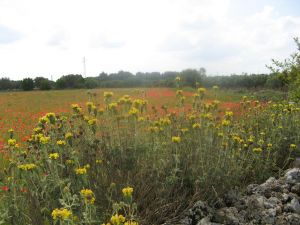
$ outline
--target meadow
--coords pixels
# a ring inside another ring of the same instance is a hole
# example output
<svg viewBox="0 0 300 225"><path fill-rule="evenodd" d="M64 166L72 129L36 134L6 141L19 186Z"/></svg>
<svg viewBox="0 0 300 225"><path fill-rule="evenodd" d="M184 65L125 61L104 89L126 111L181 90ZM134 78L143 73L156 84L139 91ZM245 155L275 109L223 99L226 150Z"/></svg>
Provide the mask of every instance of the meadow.
<svg viewBox="0 0 300 225"><path fill-rule="evenodd" d="M213 205L229 190L236 187L242 190L249 183L262 181L270 176L280 175L284 169L288 167L299 150L300 126L300 109L298 105L281 99L273 93L267 92L252 93L243 91L221 90L217 87L207 90L202 87L182 89L180 85L180 78L176 78L177 88L123 89L109 89L54 91L13 92L0 94L0 130L2 139L1 162L0 224L100 224L125 225L175 223L181 213L199 199L206 200Z"/></svg>
<svg viewBox="0 0 300 225"><path fill-rule="evenodd" d="M94 89L89 91L85 89L75 90L45 91L36 91L24 92L20 91L16 92L0 92L0 147L1 151L8 136L7 130L12 128L15 132L15 136L19 142L25 142L29 137L39 118L43 116L48 112L54 112L60 114L70 114L70 108L71 104L76 103L80 105L85 105L86 102L92 99L95 103L99 105L103 104L103 93L109 91L113 91L117 99L127 94L135 98L146 97L151 106L155 106L159 108L163 105L174 108L176 103L173 98L176 94L176 90L169 88L141 88L137 89L131 88L117 88L115 89ZM244 93L235 92L230 90L220 91L217 92L223 103L224 107L234 107L236 102L239 102ZM186 96L191 96L194 90L190 88L185 93ZM213 98L212 93L207 96L208 100ZM234 105L230 105L232 101Z"/></svg>

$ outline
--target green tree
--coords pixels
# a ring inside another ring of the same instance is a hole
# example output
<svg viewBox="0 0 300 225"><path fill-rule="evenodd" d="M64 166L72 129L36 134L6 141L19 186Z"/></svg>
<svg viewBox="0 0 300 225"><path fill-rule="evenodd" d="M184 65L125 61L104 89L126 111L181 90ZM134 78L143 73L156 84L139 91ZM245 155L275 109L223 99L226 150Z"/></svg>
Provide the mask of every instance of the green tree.
<svg viewBox="0 0 300 225"><path fill-rule="evenodd" d="M42 90L50 90L52 87L51 81L49 79L42 77L36 77L34 80L34 86L39 89Z"/></svg>
<svg viewBox="0 0 300 225"><path fill-rule="evenodd" d="M22 85L21 83L22 88L24 91L28 91L33 90L34 86L34 82L33 79L29 78L24 78L22 81Z"/></svg>
<svg viewBox="0 0 300 225"><path fill-rule="evenodd" d="M296 100L300 100L300 43L299 38L294 38L294 40L297 46L297 52L293 53L290 57L286 59L282 62L272 59L272 61L273 65L267 67L272 70L271 71L275 73L283 84L287 87L292 98Z"/></svg>

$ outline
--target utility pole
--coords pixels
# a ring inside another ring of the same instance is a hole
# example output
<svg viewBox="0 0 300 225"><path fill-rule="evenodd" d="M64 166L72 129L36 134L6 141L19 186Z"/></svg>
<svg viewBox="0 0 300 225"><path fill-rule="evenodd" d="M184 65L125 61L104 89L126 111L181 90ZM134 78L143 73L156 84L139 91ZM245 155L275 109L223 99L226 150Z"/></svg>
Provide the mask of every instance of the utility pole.
<svg viewBox="0 0 300 225"><path fill-rule="evenodd" d="M83 77L86 78L86 61L84 56L83 59Z"/></svg>

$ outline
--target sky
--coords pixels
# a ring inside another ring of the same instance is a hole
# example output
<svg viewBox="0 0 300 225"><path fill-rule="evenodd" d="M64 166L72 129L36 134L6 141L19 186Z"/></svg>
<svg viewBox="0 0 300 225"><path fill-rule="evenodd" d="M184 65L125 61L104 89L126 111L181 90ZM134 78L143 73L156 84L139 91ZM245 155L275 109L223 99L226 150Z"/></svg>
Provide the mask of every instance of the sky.
<svg viewBox="0 0 300 225"><path fill-rule="evenodd" d="M292 37L300 37L300 0L164 0L0 0L0 77L8 77L15 80L30 77L42 76L55 79L67 74L83 74L83 57L86 57L86 76L97 76L103 71L110 73L121 70L133 72L178 71L189 68L206 68L208 75L222 75L246 73L262 73L269 72L265 65L270 65L272 58L282 60L297 50Z"/></svg>

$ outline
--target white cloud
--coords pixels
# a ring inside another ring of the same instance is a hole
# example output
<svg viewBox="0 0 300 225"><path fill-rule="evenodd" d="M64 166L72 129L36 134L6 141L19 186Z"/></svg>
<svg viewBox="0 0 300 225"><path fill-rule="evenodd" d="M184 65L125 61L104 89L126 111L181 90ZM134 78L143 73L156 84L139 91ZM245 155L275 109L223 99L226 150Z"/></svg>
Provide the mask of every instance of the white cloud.
<svg viewBox="0 0 300 225"><path fill-rule="evenodd" d="M0 27L5 27L22 35L10 43L0 44L0 75L18 79L28 76L44 75L50 77L52 74L56 78L63 74L74 73L82 73L82 57L87 56L87 74L91 76L98 75L101 71L112 72L124 69L132 72L143 71L154 71L181 70L188 67L195 68L206 67L209 74L220 73L262 72L267 71L265 64L269 63L271 58L285 58L295 49L292 38L300 35L300 16L280 15L273 5L261 5L253 13L237 17L243 4L234 4L239 0L109 0L54 0L50 1L28 0L0 0ZM13 34L8 37L0 28L0 37L13 38Z"/></svg>

